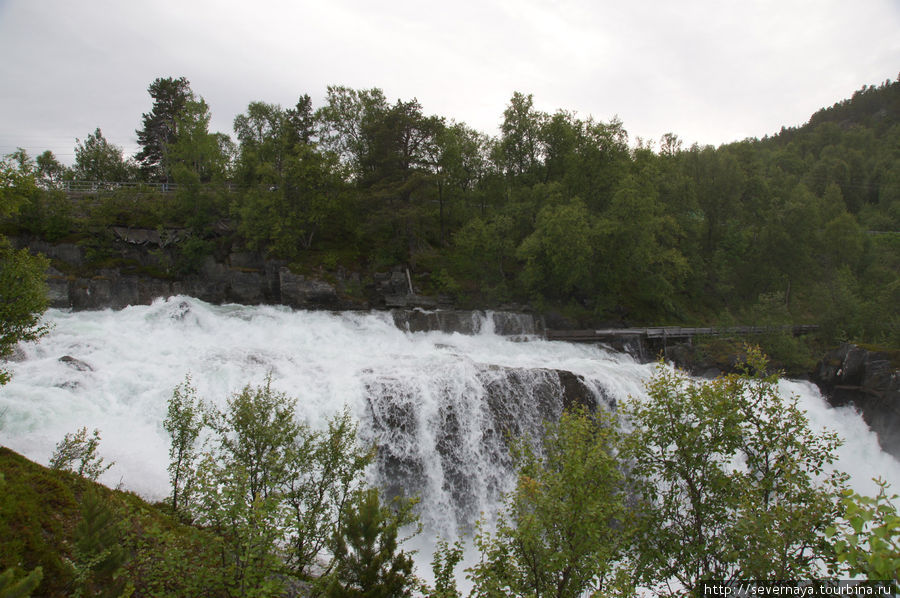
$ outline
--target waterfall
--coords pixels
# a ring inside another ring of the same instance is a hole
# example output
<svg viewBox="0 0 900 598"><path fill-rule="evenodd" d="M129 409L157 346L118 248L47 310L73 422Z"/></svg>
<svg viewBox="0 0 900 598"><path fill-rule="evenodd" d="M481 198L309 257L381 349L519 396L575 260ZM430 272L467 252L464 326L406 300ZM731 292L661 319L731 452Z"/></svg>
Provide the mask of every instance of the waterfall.
<svg viewBox="0 0 900 598"><path fill-rule="evenodd" d="M370 475L387 493L419 494L424 526L432 533L451 537L469 528L481 512L492 513L511 481L505 435L538 434L542 421L558 417L574 382L584 398L609 409L630 395L639 396L654 367L596 346L543 341L534 335L534 325L510 315L482 312L453 318L470 322L467 332L426 331L393 313L305 312L270 306L211 305L188 297L175 297L117 311L71 312L50 309L45 318L54 328L40 343L23 345L18 360L8 364L14 379L0 390L0 412L4 413L0 443L46 465L57 441L83 426L102 431L101 456L117 463L101 480L112 487L119 484L155 501L167 494L167 438L161 424L172 389L189 374L201 397L220 406L243 386L260 384L271 372L273 388L297 398L298 416L318 428L345 405L359 421L362 437L379 445L378 457ZM900 489L900 463L881 451L873 434L851 408L831 409L811 384L785 380L783 390L799 396L815 430L827 425L845 438L837 466L853 475L853 485L866 494L876 491L869 478L880 475Z"/></svg>

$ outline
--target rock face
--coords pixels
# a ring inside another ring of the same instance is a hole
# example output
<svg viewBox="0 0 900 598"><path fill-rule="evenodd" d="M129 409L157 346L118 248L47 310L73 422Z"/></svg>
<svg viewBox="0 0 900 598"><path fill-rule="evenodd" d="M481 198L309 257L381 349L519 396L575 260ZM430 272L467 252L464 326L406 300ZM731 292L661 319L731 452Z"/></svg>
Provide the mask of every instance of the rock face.
<svg viewBox="0 0 900 598"><path fill-rule="evenodd" d="M583 407L589 410L614 408L603 390L571 372L550 369L480 366L462 389L457 378L435 379L425 388L416 381L373 372L365 384L371 427L365 433L378 447L375 466L385 484L384 491L391 497L412 492L428 504L446 504L458 522L472 525L488 500L497 500L512 464L508 446L511 438L540 438L545 421L556 421L566 408ZM439 469L441 486L428 485Z"/></svg>
<svg viewBox="0 0 900 598"><path fill-rule="evenodd" d="M900 460L900 372L892 367L890 356L884 353L869 351L855 345L845 343L836 350L829 352L817 366L812 378L833 406L852 405L859 411L866 422L878 436L882 448Z"/></svg>
<svg viewBox="0 0 900 598"><path fill-rule="evenodd" d="M341 276L333 283L292 273L283 262L264 259L260 254L249 252L232 252L218 258L206 257L195 273L182 276L166 275L176 258L157 232L116 227L113 231L117 241L114 261L124 265L91 270L84 247L70 243L54 244L32 239L18 239L16 245L50 257L54 265L47 272L48 297L52 307L81 310L96 309L119 309L129 305L150 304L156 298L184 294L212 303L234 302L248 304L277 303L300 309L356 309L367 306L363 302L350 300L340 291L343 284L359 284L358 275L342 281ZM175 232L165 235L166 241L177 237ZM68 274L87 270L91 275Z"/></svg>
<svg viewBox="0 0 900 598"><path fill-rule="evenodd" d="M471 335L483 332L485 328L490 328L497 334L505 336L525 337L541 334L544 329L541 319L529 313L498 311L466 310L449 310L395 309L391 311L395 325L402 330L416 332L438 331L448 333L457 333Z"/></svg>

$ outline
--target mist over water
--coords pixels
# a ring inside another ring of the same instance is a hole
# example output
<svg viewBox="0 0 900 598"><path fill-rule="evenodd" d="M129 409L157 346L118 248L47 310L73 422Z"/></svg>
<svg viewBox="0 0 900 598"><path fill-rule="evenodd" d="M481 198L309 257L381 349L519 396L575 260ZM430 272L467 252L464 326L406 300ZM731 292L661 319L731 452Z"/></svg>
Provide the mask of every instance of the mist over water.
<svg viewBox="0 0 900 598"><path fill-rule="evenodd" d="M640 396L654 368L596 346L534 340L519 343L495 334L487 317L476 336L430 332L409 333L396 328L389 313L354 313L299 312L272 306L214 306L185 296L116 311L76 312L50 310L46 317L54 330L39 343L23 345L24 360L9 364L14 379L0 390L0 412L5 412L0 443L45 465L61 437L84 426L101 430L101 456L117 463L100 481L113 486L120 484L154 501L168 494L167 461L168 439L161 425L172 390L189 373L200 397L223 408L228 397L246 385L259 385L271 374L273 388L297 398L298 417L318 428L345 405L358 420L363 438L379 445L379 456L370 478L390 493L403 491L420 495L425 534L452 537L469 527L480 512L494 513L500 496L511 483L503 440L505 433L537 433L543 420L560 415L562 390L556 370L569 370L584 380L600 405L611 406L631 395ZM900 463L881 451L873 434L851 408L830 409L812 384L784 380L783 392L798 395L814 429L832 428L845 439L837 466L852 475L852 485L863 493L875 493L872 477L881 476L900 488Z"/></svg>

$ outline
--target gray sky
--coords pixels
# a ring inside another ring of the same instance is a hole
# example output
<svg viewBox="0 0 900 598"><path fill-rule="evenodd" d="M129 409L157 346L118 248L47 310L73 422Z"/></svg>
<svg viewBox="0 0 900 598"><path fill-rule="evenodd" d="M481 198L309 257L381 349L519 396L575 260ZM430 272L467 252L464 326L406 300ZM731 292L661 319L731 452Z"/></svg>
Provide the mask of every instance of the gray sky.
<svg viewBox="0 0 900 598"><path fill-rule="evenodd" d="M536 108L550 112L561 108L604 121L618 115L634 143L637 137L656 140L670 130L689 143L714 144L777 133L781 126L801 125L818 109L852 95L860 86L897 78L900 71L900 0L774 0L770 1L676 0L465 0L449 1L301 0L0 0L0 155L24 146L32 155L51 148L64 163L72 163L74 143L100 127L108 139L134 154L141 115L152 107L147 87L156 77L187 76L194 91L205 98L212 111L211 129L232 134L232 121L253 100L292 106L300 94L308 93L318 108L329 84L382 88L390 100L418 98L425 112L451 118L493 135L514 90L534 94Z"/></svg>

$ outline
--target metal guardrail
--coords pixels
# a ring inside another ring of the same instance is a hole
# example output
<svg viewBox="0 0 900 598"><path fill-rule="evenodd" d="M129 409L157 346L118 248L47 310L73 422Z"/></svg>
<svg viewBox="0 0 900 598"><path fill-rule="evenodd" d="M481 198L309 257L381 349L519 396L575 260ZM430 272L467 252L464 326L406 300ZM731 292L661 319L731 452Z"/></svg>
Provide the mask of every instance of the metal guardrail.
<svg viewBox="0 0 900 598"><path fill-rule="evenodd" d="M130 189L161 193L171 193L179 190L179 185L175 183L116 181L99 181L69 180L57 182L56 188L65 192L73 194L82 193L109 193L125 189ZM205 188L222 188L228 191L232 191L236 188L232 183L214 184L208 184L200 185Z"/></svg>
<svg viewBox="0 0 900 598"><path fill-rule="evenodd" d="M780 326L770 327L752 326L716 328L708 327L693 328L689 327L659 327L598 329L590 330L546 330L546 336L547 340L557 340L573 342L600 342L617 338L628 337L637 337L649 339L682 339L700 336L748 335L778 333L789 333L795 336L814 332L820 328L816 325L798 325L794 326Z"/></svg>

